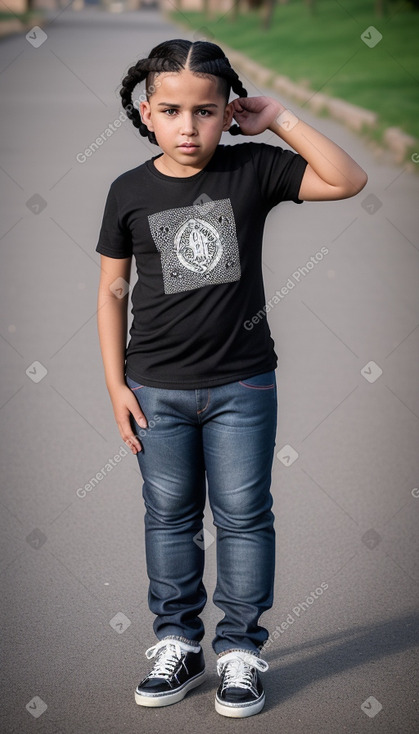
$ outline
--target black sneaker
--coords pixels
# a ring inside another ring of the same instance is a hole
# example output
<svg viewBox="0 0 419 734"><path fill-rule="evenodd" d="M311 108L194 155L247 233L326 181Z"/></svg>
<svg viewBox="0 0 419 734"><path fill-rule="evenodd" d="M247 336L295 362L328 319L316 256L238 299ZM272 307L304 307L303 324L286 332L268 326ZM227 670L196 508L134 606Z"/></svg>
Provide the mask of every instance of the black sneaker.
<svg viewBox="0 0 419 734"><path fill-rule="evenodd" d="M187 692L198 686L204 681L205 673L205 666L202 648L198 642L195 646L183 642L177 639L166 638L149 648L145 653L148 659L156 657L152 671L139 683L135 691L135 700L137 704L145 706L163 706L173 704L183 699Z"/></svg>
<svg viewBox="0 0 419 734"><path fill-rule="evenodd" d="M259 713L263 708L265 701L265 694L257 670L264 671L268 669L268 664L255 655L239 650L235 650L220 657L217 662L217 672L221 677L221 681L215 697L215 709L219 714L229 717L246 717Z"/></svg>

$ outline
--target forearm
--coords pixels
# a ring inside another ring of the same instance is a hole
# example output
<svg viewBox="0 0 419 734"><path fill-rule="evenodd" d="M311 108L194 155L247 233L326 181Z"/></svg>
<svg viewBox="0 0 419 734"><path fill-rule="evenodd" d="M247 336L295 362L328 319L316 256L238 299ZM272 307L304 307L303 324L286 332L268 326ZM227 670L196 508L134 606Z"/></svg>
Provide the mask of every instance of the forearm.
<svg viewBox="0 0 419 734"><path fill-rule="evenodd" d="M338 145L314 128L288 111L282 104L278 115L269 128L289 145L306 160L317 175L330 185L344 190L350 195L357 192L364 185L367 178L366 172Z"/></svg>
<svg viewBox="0 0 419 734"><path fill-rule="evenodd" d="M127 331L127 305L128 295L118 298L99 290L97 320L100 345L105 374L105 379L108 390L111 394L113 388L125 383L125 358Z"/></svg>

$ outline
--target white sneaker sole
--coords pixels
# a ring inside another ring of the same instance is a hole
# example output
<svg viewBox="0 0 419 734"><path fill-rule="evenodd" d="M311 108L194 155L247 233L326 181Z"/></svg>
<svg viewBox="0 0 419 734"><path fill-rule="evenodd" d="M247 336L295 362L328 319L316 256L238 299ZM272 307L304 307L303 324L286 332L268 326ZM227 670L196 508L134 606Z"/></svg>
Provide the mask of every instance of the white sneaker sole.
<svg viewBox="0 0 419 734"><path fill-rule="evenodd" d="M151 707L159 707L173 704L182 700L189 691L197 687L203 683L205 679L205 668L203 671L189 681L184 683L183 686L170 693L151 694L135 691L135 702L139 705Z"/></svg>
<svg viewBox="0 0 419 734"><path fill-rule="evenodd" d="M265 696L264 693L262 697L253 703L237 705L224 703L220 702L216 696L215 701L215 710L220 714L227 717L238 718L247 717L258 713L263 709L265 702Z"/></svg>

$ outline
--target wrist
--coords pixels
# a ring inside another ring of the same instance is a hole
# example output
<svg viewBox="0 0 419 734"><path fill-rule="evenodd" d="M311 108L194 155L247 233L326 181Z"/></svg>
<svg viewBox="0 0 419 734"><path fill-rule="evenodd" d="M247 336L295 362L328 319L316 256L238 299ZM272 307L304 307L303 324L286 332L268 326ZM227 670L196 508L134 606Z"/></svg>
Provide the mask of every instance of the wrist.
<svg viewBox="0 0 419 734"><path fill-rule="evenodd" d="M119 379L113 379L106 382L106 386L109 394L112 400L112 395L122 387L127 387L124 376Z"/></svg>
<svg viewBox="0 0 419 734"><path fill-rule="evenodd" d="M273 132L281 137L286 137L289 132L296 126L300 119L289 109L282 105L282 109L275 118L271 124L269 129Z"/></svg>
<svg viewBox="0 0 419 734"><path fill-rule="evenodd" d="M286 107L280 102L275 100L275 103L273 107L273 111L274 115L270 124L267 129L273 130L273 127L276 126L278 118L282 115L285 110L286 112Z"/></svg>

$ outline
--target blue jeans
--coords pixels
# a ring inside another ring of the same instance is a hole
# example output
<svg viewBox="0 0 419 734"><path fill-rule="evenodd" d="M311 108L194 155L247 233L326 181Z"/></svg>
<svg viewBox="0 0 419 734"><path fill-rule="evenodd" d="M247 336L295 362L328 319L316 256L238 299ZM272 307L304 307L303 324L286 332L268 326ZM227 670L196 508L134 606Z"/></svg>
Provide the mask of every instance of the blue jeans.
<svg viewBox="0 0 419 734"><path fill-rule="evenodd" d="M257 653L270 633L257 623L260 615L272 606L275 564L275 534L270 487L277 421L277 391L275 370L246 379L210 388L190 389L166 389L144 386L126 376L126 382L135 395L148 422L147 429L141 429L131 414L131 424L143 447L136 455L144 482L142 491L145 505L145 543L147 572L149 580L148 607L157 616L152 627L158 639L173 635L200 642L204 635L204 625L199 616L208 598L202 579L204 569L205 545L210 536L202 533L207 481L209 501L216 531L217 580L213 601L224 613L224 618L217 624L212 646L216 654L238 648Z"/></svg>

